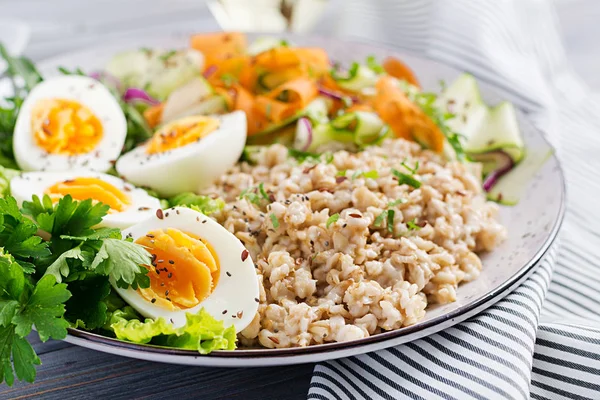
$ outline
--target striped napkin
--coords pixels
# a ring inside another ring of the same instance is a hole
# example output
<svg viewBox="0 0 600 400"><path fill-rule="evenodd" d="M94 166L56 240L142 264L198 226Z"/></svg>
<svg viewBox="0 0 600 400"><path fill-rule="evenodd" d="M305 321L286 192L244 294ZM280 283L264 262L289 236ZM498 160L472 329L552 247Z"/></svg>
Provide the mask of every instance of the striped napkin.
<svg viewBox="0 0 600 400"><path fill-rule="evenodd" d="M600 197L600 156L600 97L593 95L573 73L565 57L552 4L548 1L526 0L481 1L477 0L349 0L333 1L329 21L337 21L334 31L343 36L373 40L455 66L496 85L504 96L530 115L534 123L545 132L556 147L566 173L568 189L568 210L562 232L560 250L555 246L548 252L532 277L506 298L479 315L448 330L408 344L370 354L324 363L315 367L308 399L399 399L403 398L502 399L553 399L576 398L600 399L600 263L600 208L597 204Z"/></svg>

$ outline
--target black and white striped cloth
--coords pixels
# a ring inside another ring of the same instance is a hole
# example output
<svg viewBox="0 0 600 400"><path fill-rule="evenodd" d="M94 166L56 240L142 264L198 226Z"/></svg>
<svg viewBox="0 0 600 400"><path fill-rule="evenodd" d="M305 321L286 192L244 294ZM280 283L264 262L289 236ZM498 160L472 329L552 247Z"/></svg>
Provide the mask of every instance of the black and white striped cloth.
<svg viewBox="0 0 600 400"><path fill-rule="evenodd" d="M345 0L336 4L337 32L345 36L367 38L455 66L497 86L505 97L530 115L534 123L544 131L556 147L566 173L568 192L568 209L562 232L560 250L556 245L549 251L532 277L507 297L481 314L448 330L408 344L370 354L319 364L315 369L308 397L312 400L331 399L401 399L405 398L502 399L600 399L600 232L600 209L597 205L600 197L600 102L573 73L564 54L552 2L536 0L505 0L499 1L453 0Z"/></svg>

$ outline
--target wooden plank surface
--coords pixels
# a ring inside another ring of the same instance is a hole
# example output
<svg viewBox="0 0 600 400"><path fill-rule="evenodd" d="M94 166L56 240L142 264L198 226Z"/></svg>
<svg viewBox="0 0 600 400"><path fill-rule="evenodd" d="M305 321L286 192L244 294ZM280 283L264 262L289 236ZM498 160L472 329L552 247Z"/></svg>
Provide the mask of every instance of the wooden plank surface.
<svg viewBox="0 0 600 400"><path fill-rule="evenodd" d="M105 354L55 341L40 343L34 333L30 338L42 361L36 382L32 384L17 383L11 388L0 384L0 399L40 398L49 399L130 399L134 398L155 399L171 398L176 399L196 398L207 399L287 399L305 399L314 365L266 368L232 369L177 366L136 360ZM219 28L207 12L205 4L200 0L103 0L99 1L65 0L0 0L0 16L20 18L31 23L33 35L26 53L36 61L54 54L95 44L158 31L171 32L184 32L196 30L213 30ZM600 34L600 0L563 0L558 2L558 12L561 20L567 54L574 68L594 90L600 90L600 51L596 42Z"/></svg>

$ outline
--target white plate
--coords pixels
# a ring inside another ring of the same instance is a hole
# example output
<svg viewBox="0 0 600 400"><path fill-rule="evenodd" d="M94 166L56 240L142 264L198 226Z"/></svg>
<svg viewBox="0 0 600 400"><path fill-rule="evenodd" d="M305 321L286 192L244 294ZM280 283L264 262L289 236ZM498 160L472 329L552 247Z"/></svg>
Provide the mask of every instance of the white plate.
<svg viewBox="0 0 600 400"><path fill-rule="evenodd" d="M477 280L461 285L457 292L457 302L429 308L425 318L420 322L412 326L351 342L324 344L304 348L239 350L233 352L219 351L203 356L189 350L177 350L123 342L78 330L70 330L67 341L82 346L119 355L161 362L194 365L228 367L280 365L320 361L354 355L386 348L417 339L449 327L487 308L509 293L532 273L555 238L563 218L565 195L564 178L557 159L552 156L535 177L517 206L501 208L501 220L508 229L509 238L492 253L482 255L483 271ZM348 42L330 38L287 36L296 44L320 46L326 49L333 60L344 63L365 59L369 54L381 58L395 53L413 68L425 89L438 90L440 79L450 82L462 72L447 66L407 54L401 54L369 44ZM58 66L70 68L80 67L86 71L100 70L114 53L122 50L141 47L186 47L188 39L187 35L168 38L150 38L62 55L40 63L39 67L45 75L55 74ZM538 130L520 114L520 124L528 148L535 150L548 149L549 145ZM503 99L496 95L493 87L480 80L482 95L487 102L495 103Z"/></svg>

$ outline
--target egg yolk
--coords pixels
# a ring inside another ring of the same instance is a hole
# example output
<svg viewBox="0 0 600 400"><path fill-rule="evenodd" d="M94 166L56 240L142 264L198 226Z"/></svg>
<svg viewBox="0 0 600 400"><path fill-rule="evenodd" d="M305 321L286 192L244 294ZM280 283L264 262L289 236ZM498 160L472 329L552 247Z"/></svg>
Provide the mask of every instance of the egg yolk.
<svg viewBox="0 0 600 400"><path fill-rule="evenodd" d="M98 144L103 137L103 127L98 117L86 106L76 101L56 98L39 100L33 107L31 118L31 128L37 144L47 152L51 154L59 154L74 155L91 152Z"/></svg>
<svg viewBox="0 0 600 400"><path fill-rule="evenodd" d="M194 116L180 119L167 124L158 130L153 136L148 145L146 150L148 154L160 153L185 146L191 143L199 141L215 130L219 127L219 119L203 116Z"/></svg>
<svg viewBox="0 0 600 400"><path fill-rule="evenodd" d="M111 184L97 178L89 177L79 177L72 179L66 180L55 184L46 189L45 193L55 202L64 196L69 195L75 200L82 200L91 199L95 202L100 202L111 207L109 212L123 212L131 203L130 197L122 191Z"/></svg>
<svg viewBox="0 0 600 400"><path fill-rule="evenodd" d="M153 230L135 241L145 247L152 254L152 264L149 268L150 287L137 290L147 301L167 309L172 310L192 308L209 296L216 286L219 276L219 263L214 249L205 241L189 233L186 233L174 228Z"/></svg>

